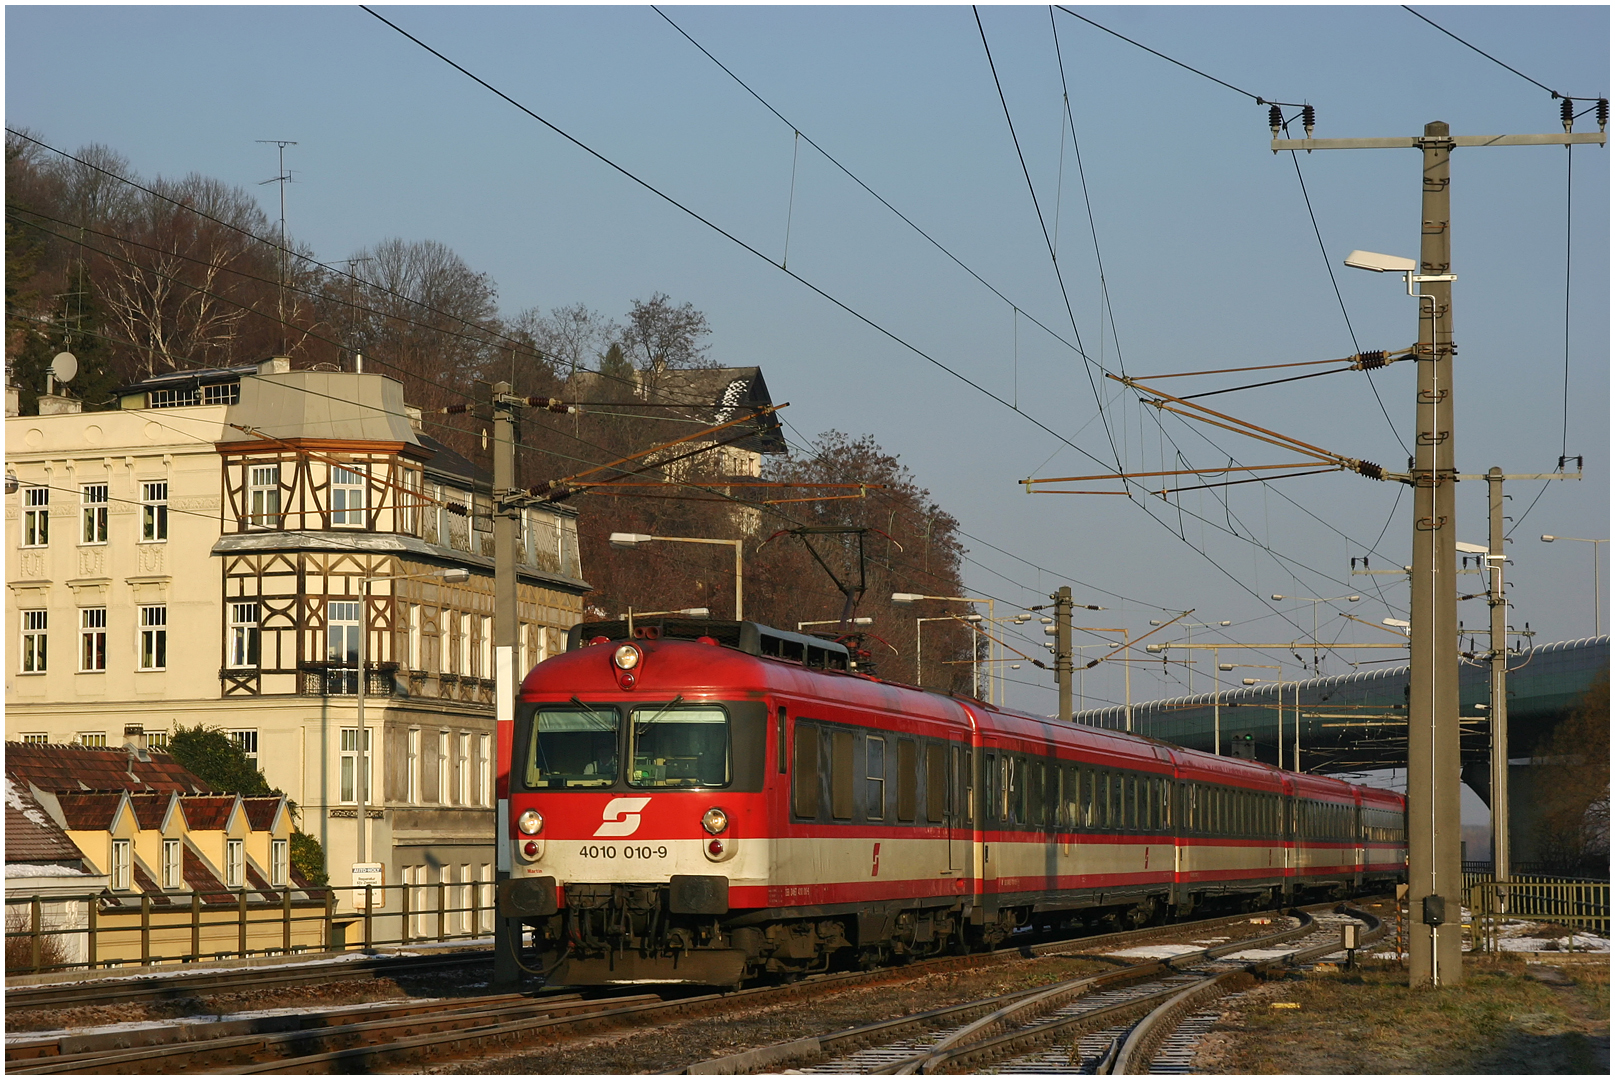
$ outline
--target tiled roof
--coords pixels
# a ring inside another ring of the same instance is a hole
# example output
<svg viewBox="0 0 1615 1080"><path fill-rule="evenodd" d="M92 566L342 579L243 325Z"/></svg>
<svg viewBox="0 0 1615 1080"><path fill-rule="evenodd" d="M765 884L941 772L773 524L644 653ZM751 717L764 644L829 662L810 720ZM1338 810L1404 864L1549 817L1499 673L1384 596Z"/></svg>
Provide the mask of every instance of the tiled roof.
<svg viewBox="0 0 1615 1080"><path fill-rule="evenodd" d="M5 782L6 805L5 814L5 858L7 863L31 862L76 864L82 861L82 854L65 833L34 799L26 784L8 775Z"/></svg>
<svg viewBox="0 0 1615 1080"><path fill-rule="evenodd" d="M123 797L122 793L103 792L81 794L59 793L57 797L67 828L74 831L107 831L113 823L114 817Z"/></svg>
<svg viewBox="0 0 1615 1080"><path fill-rule="evenodd" d="M264 831L271 828L278 810L284 800L282 796L257 796L255 797L244 797L242 801L248 817L251 828L256 831Z"/></svg>
<svg viewBox="0 0 1615 1080"><path fill-rule="evenodd" d="M143 829L157 830L161 828L163 820L173 796L169 793L143 793L131 795L130 800L139 825Z"/></svg>
<svg viewBox="0 0 1615 1080"><path fill-rule="evenodd" d="M6 772L48 792L103 790L205 792L209 787L165 753L149 752L144 762L125 749L92 749L73 744L29 744L8 741L5 745Z"/></svg>
<svg viewBox="0 0 1615 1080"><path fill-rule="evenodd" d="M237 796L231 795L182 795L181 805L189 830L198 831L223 829L227 823L230 812L236 802Z"/></svg>
<svg viewBox="0 0 1615 1080"><path fill-rule="evenodd" d="M233 895L214 874L188 841L182 846L182 866L186 885L191 891L201 894L203 903L218 904L228 903L235 899Z"/></svg>

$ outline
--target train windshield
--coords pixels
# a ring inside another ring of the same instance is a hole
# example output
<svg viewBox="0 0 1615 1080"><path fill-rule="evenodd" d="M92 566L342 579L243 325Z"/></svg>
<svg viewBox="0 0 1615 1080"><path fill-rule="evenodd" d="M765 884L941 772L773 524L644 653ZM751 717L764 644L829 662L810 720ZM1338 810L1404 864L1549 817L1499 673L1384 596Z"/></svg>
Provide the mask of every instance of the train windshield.
<svg viewBox="0 0 1615 1080"><path fill-rule="evenodd" d="M568 708L542 709L535 714L526 771L526 787L533 788L605 787L615 782L617 774L620 717L615 709Z"/></svg>
<svg viewBox="0 0 1615 1080"><path fill-rule="evenodd" d="M730 732L727 711L715 706L675 706L636 708L632 713L632 766L628 782L633 786L656 788L728 786L731 779Z"/></svg>

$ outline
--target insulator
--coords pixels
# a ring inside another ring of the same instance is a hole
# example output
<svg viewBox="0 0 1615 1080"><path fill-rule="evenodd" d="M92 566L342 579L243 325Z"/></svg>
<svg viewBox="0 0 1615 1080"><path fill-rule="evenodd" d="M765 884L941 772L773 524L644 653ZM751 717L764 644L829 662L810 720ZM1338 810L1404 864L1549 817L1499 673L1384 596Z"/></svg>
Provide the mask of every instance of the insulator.
<svg viewBox="0 0 1615 1080"><path fill-rule="evenodd" d="M455 404L442 407L441 413L450 415L463 414L469 412L472 407L468 404Z"/></svg>
<svg viewBox="0 0 1615 1080"><path fill-rule="evenodd" d="M1359 370L1372 370L1386 366L1387 362L1384 350L1371 350L1359 354L1356 363L1352 366Z"/></svg>
<svg viewBox="0 0 1615 1080"><path fill-rule="evenodd" d="M1370 461L1364 460L1356 463L1356 471L1368 478L1379 480L1383 480L1385 476L1384 469L1379 465Z"/></svg>
<svg viewBox="0 0 1615 1080"><path fill-rule="evenodd" d="M1606 128L1609 118L1609 102L1607 98L1601 98L1597 101L1596 110L1596 117L1601 132Z"/></svg>
<svg viewBox="0 0 1615 1080"><path fill-rule="evenodd" d="M1566 132L1568 133L1572 131L1574 116L1574 105L1571 99L1565 98L1561 100L1561 118Z"/></svg>
<svg viewBox="0 0 1615 1080"><path fill-rule="evenodd" d="M451 501L442 504L449 512L462 517L469 517L471 513L469 508L465 504Z"/></svg>
<svg viewBox="0 0 1615 1080"><path fill-rule="evenodd" d="M1269 111L1269 125L1275 138L1278 136L1283 123L1282 112L1278 105L1271 105Z"/></svg>
<svg viewBox="0 0 1615 1080"><path fill-rule="evenodd" d="M1303 124L1306 136L1310 139L1312 136L1315 123L1315 108L1309 104L1305 104L1302 111Z"/></svg>

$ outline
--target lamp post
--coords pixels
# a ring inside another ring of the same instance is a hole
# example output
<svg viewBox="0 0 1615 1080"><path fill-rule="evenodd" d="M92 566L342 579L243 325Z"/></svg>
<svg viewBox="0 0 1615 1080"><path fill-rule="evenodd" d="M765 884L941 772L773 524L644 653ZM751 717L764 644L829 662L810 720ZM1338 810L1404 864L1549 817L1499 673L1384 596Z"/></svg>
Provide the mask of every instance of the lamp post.
<svg viewBox="0 0 1615 1080"><path fill-rule="evenodd" d="M1231 664L1222 665L1221 669L1230 671L1236 668L1254 668L1277 670L1280 674L1276 680L1268 680L1252 678L1243 678L1242 683L1246 686L1252 686L1262 683L1277 683L1277 728L1278 732L1277 755L1277 766L1283 769L1283 692L1282 665L1270 664ZM1296 756L1297 765L1299 751L1297 747Z"/></svg>
<svg viewBox="0 0 1615 1080"><path fill-rule="evenodd" d="M940 596L895 592L890 595L893 603L907 604L927 600L950 602L985 603L988 607L988 621L992 621L994 600L987 598L979 598L948 596ZM989 701L991 704L992 685L991 668L989 668ZM989 665L993 659L991 639L989 637ZM916 649L918 662L919 647L917 636Z"/></svg>
<svg viewBox="0 0 1615 1080"><path fill-rule="evenodd" d="M735 552L735 618L738 622L743 619L742 574L743 541L726 539L682 537L632 533L612 533L609 537L610 546L621 548L631 548L643 543L656 542L679 542L716 545L733 545Z"/></svg>
<svg viewBox="0 0 1615 1080"><path fill-rule="evenodd" d="M840 626L843 621L839 619L800 621L796 624L799 632L808 626L829 625ZM867 626L872 625L874 621L872 617L858 617L851 620L851 626Z"/></svg>
<svg viewBox="0 0 1615 1080"><path fill-rule="evenodd" d="M367 680L366 669L369 626L368 605L371 584L379 581L438 580L448 583L464 583L470 579L470 570L460 567L451 567L427 574L405 575L366 575L360 578L359 630L356 654L357 664L356 711L356 775L354 780L357 834L355 864L367 862L367 800L369 747L368 733L365 723Z"/></svg>
<svg viewBox="0 0 1615 1080"><path fill-rule="evenodd" d="M1185 638L1192 648L1192 632L1193 628L1222 627L1228 627L1232 625L1231 620L1223 620L1216 623L1180 623L1178 624L1189 632ZM1190 663L1187 670L1187 687L1189 694L1193 692L1192 678L1193 674L1193 667ZM1162 625L1163 620L1155 619L1150 619L1149 624L1153 626ZM1154 652L1160 651L1159 646L1146 646L1147 651Z"/></svg>
<svg viewBox="0 0 1615 1080"><path fill-rule="evenodd" d="M1287 599L1294 599L1311 603L1313 607L1313 633L1312 637L1313 651L1313 662L1315 675L1321 674L1319 667L1317 608L1319 603L1343 600L1354 603L1360 601L1361 597L1357 595L1352 595L1328 598L1288 597L1284 594L1271 594L1271 598L1275 601L1281 601Z"/></svg>
<svg viewBox="0 0 1615 1080"><path fill-rule="evenodd" d="M1608 543L1608 539L1594 539L1542 534L1541 541L1550 543L1560 540L1586 542L1593 545L1593 577L1595 589L1595 636L1601 636L1601 588L1598 561L1598 545Z"/></svg>
<svg viewBox="0 0 1615 1080"><path fill-rule="evenodd" d="M984 618L976 612L962 616L952 615L916 618L916 686L922 686L921 663L921 625L926 622L939 621L953 621L967 623L975 632L972 636L973 648L972 655L973 693L979 700L979 665L975 660L975 650L974 645L979 636L977 625Z"/></svg>

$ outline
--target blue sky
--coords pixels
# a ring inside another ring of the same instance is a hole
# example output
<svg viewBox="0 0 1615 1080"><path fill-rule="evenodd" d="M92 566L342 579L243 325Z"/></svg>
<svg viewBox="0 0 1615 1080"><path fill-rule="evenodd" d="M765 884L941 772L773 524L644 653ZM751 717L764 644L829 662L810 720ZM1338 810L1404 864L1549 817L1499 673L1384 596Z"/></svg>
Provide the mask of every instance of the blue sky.
<svg viewBox="0 0 1615 1080"><path fill-rule="evenodd" d="M1193 466L1285 459L1226 432L1157 419L1110 382L1107 438L970 7L669 7L668 14L790 120L783 124L648 7L385 7L381 13L592 148L764 253L792 271L1020 411L999 404L602 164L356 7L47 7L6 9L6 118L65 150L105 142L147 177L201 172L254 190L275 213L275 153L256 139L289 139L288 229L328 262L389 236L442 241L498 282L505 313L581 302L615 315L659 289L708 313L718 362L762 365L795 433L870 432L907 464L970 535L969 586L1012 610L1070 580L1102 625L1142 630L1165 610L1197 609L1192 622L1234 621L1227 640L1287 640L1310 633L1312 606L1267 595L1365 598L1322 607L1321 636L1345 642L1383 637L1332 612L1405 617L1406 588L1391 577L1352 578L1348 560L1372 550L1379 568L1407 561L1410 503L1394 485L1330 474L1183 496L1181 507L1158 500L1023 494L1018 479L1101 470L1032 422L1035 418L1094 456L1141 469L1172 467L1178 449ZM1415 151L1322 151L1299 160L1323 252L1290 155L1269 152L1265 106L1058 12L1063 87L1047 7L983 7L981 20L1058 258L1080 341L1096 364L1140 374L1321 359L1413 342L1416 310L1397 279L1342 268L1351 248L1417 255L1420 158ZM1609 151L1550 148L1460 149L1453 159L1453 208L1459 469L1548 472L1562 449L1587 456L1586 480L1552 485L1520 523L1512 545L1513 620L1551 641L1593 632L1589 545L1540 544L1538 534L1608 536ZM1415 135L1432 119L1463 135L1560 131L1557 101L1397 7L1201 7L1077 7L1087 17L1251 94L1317 107L1319 137ZM1412 425L1412 364L1373 375L1390 422L1359 373L1221 397L1230 412L1345 454L1401 468ZM1607 7L1420 7L1432 19L1533 79L1575 96L1609 93ZM1007 297L997 298L792 133L813 139ZM1051 711L1053 682L1028 666L1009 673L1012 703ZM1484 484L1460 486L1460 535L1484 542ZM1183 673L1137 666L1134 698L1183 692ZM1090 700L1122 700L1121 673L1098 670L1085 681ZM1568 426L1565 422L1567 158L1571 161ZM1522 516L1543 485L1518 483L1509 512ZM1068 91L1088 203L1061 110ZM1460 608L1467 627L1486 623L1482 601ZM1095 235L1114 319L1104 314Z"/></svg>

